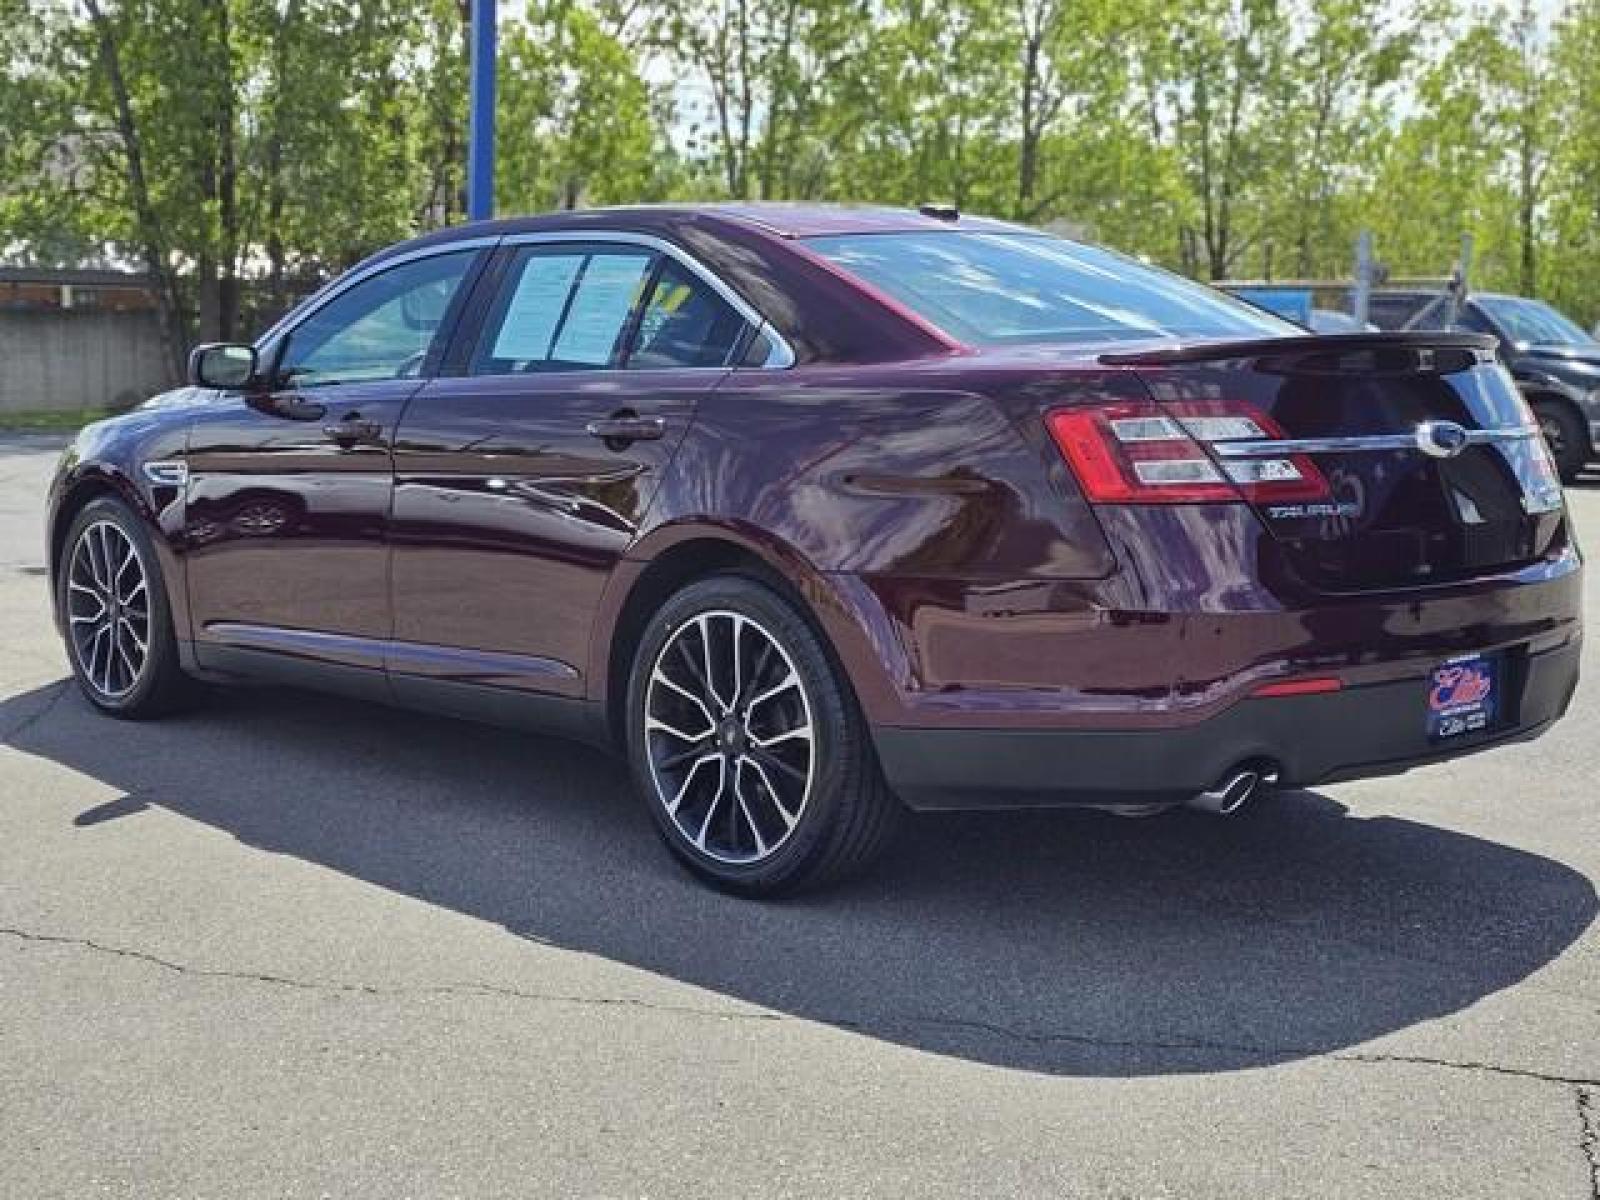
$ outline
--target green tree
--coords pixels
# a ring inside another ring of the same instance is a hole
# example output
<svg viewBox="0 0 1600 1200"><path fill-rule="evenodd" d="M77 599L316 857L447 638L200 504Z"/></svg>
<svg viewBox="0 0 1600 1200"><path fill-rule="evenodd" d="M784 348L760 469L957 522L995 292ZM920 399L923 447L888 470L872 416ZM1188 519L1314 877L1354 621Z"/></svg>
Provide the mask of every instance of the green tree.
<svg viewBox="0 0 1600 1200"><path fill-rule="evenodd" d="M1286 47L1290 29L1286 11L1277 0L1201 0L1194 4L1168 9L1147 50L1150 70L1156 80L1154 102L1189 181L1198 214L1198 228L1181 229L1185 269L1217 280L1229 276L1251 248L1265 243L1269 236L1265 212L1281 175L1280 146L1271 135L1273 112L1281 112L1288 80Z"/></svg>
<svg viewBox="0 0 1600 1200"><path fill-rule="evenodd" d="M832 131L828 152L834 165L828 196L907 204L936 201L1000 212L1010 211L1014 201L1008 126L1016 85L1015 40L1008 7L999 0L969 0L955 7L927 0L884 0L864 51L836 79L829 126Z"/></svg>
<svg viewBox="0 0 1600 1200"><path fill-rule="evenodd" d="M497 198L511 210L536 210L590 203L625 203L658 198L661 189L654 157L659 132L651 90L638 73L636 57L593 13L570 4L559 4L507 29L500 56L500 102L497 120Z"/></svg>
<svg viewBox="0 0 1600 1200"><path fill-rule="evenodd" d="M1352 177L1361 169L1383 123L1398 80L1408 64L1422 24L1438 15L1419 8L1388 10L1367 0L1309 0L1293 13L1294 41L1285 65L1290 83L1271 138L1281 147L1286 205L1273 223L1292 253L1290 269L1302 279L1348 271L1359 218L1342 202Z"/></svg>
<svg viewBox="0 0 1600 1200"><path fill-rule="evenodd" d="M1549 298L1591 327L1600 321L1600 0L1576 0L1554 32L1553 54L1557 84L1559 137L1551 170L1552 183L1549 204L1548 250L1541 273L1542 285Z"/></svg>

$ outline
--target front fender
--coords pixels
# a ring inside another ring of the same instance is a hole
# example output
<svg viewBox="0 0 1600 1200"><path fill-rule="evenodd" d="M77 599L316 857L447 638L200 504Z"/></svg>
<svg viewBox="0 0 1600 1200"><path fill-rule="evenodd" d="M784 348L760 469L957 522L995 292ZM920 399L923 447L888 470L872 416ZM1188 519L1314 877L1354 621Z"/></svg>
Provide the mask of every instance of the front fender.
<svg viewBox="0 0 1600 1200"><path fill-rule="evenodd" d="M188 616L182 554L184 487L177 477L153 478L143 470L147 464L167 460L182 462L188 421L174 416L170 409L152 406L94 423L81 430L64 452L51 485L47 509L46 534L52 615L60 627L57 579L67 530L80 508L98 495L112 495L123 501L145 523L157 553L179 639L187 639Z"/></svg>

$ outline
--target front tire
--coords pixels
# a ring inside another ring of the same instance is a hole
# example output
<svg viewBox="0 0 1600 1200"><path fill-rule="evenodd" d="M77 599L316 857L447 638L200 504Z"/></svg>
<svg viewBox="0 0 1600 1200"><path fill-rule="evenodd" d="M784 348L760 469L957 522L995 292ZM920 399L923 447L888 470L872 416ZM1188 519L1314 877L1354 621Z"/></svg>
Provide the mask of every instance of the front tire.
<svg viewBox="0 0 1600 1200"><path fill-rule="evenodd" d="M88 503L75 517L66 536L57 578L57 599L69 661L81 691L96 708L115 717L139 719L163 715L182 701L188 681L181 670L164 579L155 549L142 521L120 500L108 496Z"/></svg>
<svg viewBox="0 0 1600 1200"><path fill-rule="evenodd" d="M697 875L726 890L754 896L775 896L831 882L863 867L888 842L901 808L883 780L864 719L820 639L794 605L770 587L747 576L719 575L689 586L669 599L650 621L636 653L628 695L628 752L638 786L669 849Z"/></svg>

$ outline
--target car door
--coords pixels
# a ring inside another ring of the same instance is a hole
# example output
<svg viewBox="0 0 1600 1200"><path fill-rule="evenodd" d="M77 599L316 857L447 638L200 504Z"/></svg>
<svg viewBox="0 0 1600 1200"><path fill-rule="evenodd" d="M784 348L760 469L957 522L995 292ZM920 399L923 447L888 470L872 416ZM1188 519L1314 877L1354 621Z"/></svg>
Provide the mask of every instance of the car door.
<svg viewBox="0 0 1600 1200"><path fill-rule="evenodd" d="M396 632L389 665L396 690L405 691L405 675L450 678L568 696L581 696L589 636L607 577L632 540L698 399L720 381L753 332L747 313L688 262L644 241L547 238L501 248L491 293L470 344L452 352L452 372L430 382L407 410L396 445L393 577Z"/></svg>
<svg viewBox="0 0 1600 1200"><path fill-rule="evenodd" d="M391 632L387 527L393 485L392 442L403 408L435 367L435 359L485 247L439 251L381 266L346 283L258 349L270 382L265 388L220 394L197 410L186 454L189 473L185 531L192 631L201 665L223 665L223 648L268 651L356 666L381 667L382 645Z"/></svg>

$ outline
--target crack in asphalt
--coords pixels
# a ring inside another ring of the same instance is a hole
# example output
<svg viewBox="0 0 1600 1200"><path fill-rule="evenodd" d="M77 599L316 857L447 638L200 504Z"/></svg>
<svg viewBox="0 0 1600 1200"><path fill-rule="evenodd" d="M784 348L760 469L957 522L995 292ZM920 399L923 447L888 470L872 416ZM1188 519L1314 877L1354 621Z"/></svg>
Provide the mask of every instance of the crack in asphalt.
<svg viewBox="0 0 1600 1200"><path fill-rule="evenodd" d="M0 935L29 943L74 947L140 962L183 976L254 983L303 991L390 998L438 995L487 996L580 1006L636 1008L672 1014L716 1019L785 1020L782 1014L753 1011L723 1011L697 1006L664 1004L630 998L585 996L566 993L539 992L481 983L454 983L389 987L368 984L302 979L269 973L198 967L139 950L109 945L87 938L38 933L11 927L0 927Z"/></svg>
<svg viewBox="0 0 1600 1200"><path fill-rule="evenodd" d="M1579 1076L1570 1076L1476 1060L1458 1060L1426 1055L1330 1050L1325 1048L1288 1044L1272 1045L1201 1038L1117 1039L1085 1034L1051 1033L1031 1033L992 1023L959 1018L931 1017L902 1018L902 1023L956 1027L1034 1044L1061 1043L1116 1050L1191 1050L1273 1057L1285 1056L1316 1057L1347 1063L1371 1065L1409 1065L1494 1074L1569 1087L1600 1087L1600 1080Z"/></svg>
<svg viewBox="0 0 1600 1200"><path fill-rule="evenodd" d="M1595 1094L1589 1085L1581 1085L1574 1088L1580 1126L1580 1147L1588 1166L1591 1200L1600 1200L1600 1111L1597 1111Z"/></svg>
<svg viewBox="0 0 1600 1200"><path fill-rule="evenodd" d="M198 967L139 950L109 945L87 938L33 932L13 927L0 927L0 935L26 943L67 946L140 962L181 976L246 982L304 991L388 998L426 996L478 996L602 1008L626 1008L716 1020L742 1020L768 1022L814 1021L869 1036L874 1028L896 1025L957 1030L1038 1045L1072 1045L1104 1050L1141 1051L1191 1051L1275 1058L1290 1056L1327 1059L1347 1064L1418 1066L1515 1078L1575 1089L1582 1127L1582 1147L1589 1163L1594 1200L1600 1200L1600 1115L1594 1098L1600 1079L1560 1074L1478 1060L1461 1060L1428 1055L1334 1050L1310 1046L1256 1044L1190 1037L1121 1039L1089 1034L1033 1032L973 1019L921 1015L891 1016L870 1022L859 1018L804 1018L752 1009L725 1010L689 1005L666 1004L633 998L583 996L569 993L541 992L481 983L454 983L389 987L359 983L302 979L269 973Z"/></svg>

